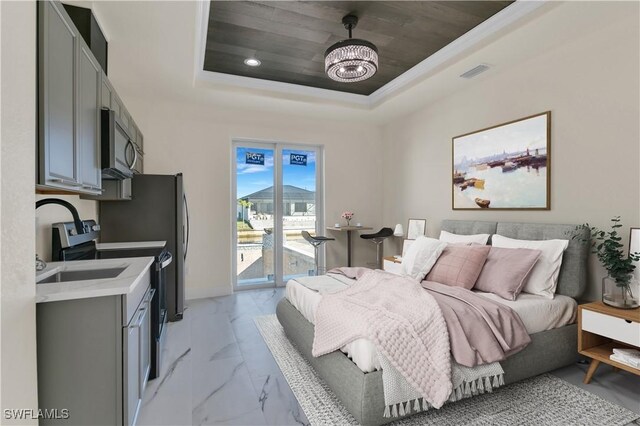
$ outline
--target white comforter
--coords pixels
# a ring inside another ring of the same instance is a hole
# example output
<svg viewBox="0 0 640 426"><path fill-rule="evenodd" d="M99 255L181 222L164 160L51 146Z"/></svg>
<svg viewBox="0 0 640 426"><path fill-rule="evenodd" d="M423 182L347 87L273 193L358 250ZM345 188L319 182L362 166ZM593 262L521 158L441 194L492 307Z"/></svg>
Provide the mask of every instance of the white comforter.
<svg viewBox="0 0 640 426"><path fill-rule="evenodd" d="M556 294L554 299L550 299L525 293L521 293L516 301L507 301L491 293L476 292L478 294L510 307L519 315L528 333L532 334L560 327L575 322L576 316L577 304L573 298ZM304 278L299 280L307 280L305 285L316 281L316 287L322 291L318 292L306 287L295 280L290 280L286 287L286 297L301 313L310 323L315 324L315 312L324 292L331 292L347 287L352 280L340 275L328 274L323 276ZM380 369L377 351L373 343L366 339L358 339L340 348L364 373Z"/></svg>

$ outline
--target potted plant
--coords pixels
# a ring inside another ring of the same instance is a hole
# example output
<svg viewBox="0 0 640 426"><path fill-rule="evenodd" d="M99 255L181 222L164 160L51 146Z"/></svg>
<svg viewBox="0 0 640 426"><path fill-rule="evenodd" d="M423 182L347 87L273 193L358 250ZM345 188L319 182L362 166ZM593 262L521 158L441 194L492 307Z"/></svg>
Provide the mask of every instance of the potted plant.
<svg viewBox="0 0 640 426"><path fill-rule="evenodd" d="M620 216L611 219L611 230L606 232L588 224L582 225L590 229L592 253L596 254L601 263L608 272L608 276L602 279L602 300L604 304L623 309L631 309L639 307L639 285L633 274L636 267L632 262L640 260L640 252L630 253L626 257L623 248L622 239L617 230L622 227Z"/></svg>

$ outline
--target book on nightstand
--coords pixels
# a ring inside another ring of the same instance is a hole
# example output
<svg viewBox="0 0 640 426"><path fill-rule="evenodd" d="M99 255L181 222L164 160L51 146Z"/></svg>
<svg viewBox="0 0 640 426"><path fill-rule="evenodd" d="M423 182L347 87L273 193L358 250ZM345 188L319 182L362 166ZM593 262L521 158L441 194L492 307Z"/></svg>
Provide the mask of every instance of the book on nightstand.
<svg viewBox="0 0 640 426"><path fill-rule="evenodd" d="M610 355L610 359L614 361L628 365L635 368L640 368L640 351L635 349L621 348L613 348L613 354Z"/></svg>

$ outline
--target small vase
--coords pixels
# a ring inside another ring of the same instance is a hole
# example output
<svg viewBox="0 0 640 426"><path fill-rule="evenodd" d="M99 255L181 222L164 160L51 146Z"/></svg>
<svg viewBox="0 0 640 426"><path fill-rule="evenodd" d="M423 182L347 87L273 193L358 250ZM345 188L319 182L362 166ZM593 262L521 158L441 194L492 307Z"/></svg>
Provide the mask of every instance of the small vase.
<svg viewBox="0 0 640 426"><path fill-rule="evenodd" d="M346 221L346 226L349 227L350 225L350 220L352 219L345 219Z"/></svg>
<svg viewBox="0 0 640 426"><path fill-rule="evenodd" d="M629 277L623 280L618 279L617 281L609 275L602 280L602 302L613 307L624 309L632 309L640 307L640 284L638 280L633 277Z"/></svg>

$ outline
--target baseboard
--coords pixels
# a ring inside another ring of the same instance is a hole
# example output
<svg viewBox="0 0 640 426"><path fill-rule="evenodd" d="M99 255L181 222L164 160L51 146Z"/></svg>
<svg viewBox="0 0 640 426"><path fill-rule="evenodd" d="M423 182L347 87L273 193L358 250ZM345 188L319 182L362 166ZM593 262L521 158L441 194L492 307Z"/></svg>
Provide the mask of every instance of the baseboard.
<svg viewBox="0 0 640 426"><path fill-rule="evenodd" d="M216 297L222 296L229 295L233 294L233 290L230 285L227 287L222 287L216 286L189 288L190 287L185 288L185 299L188 300Z"/></svg>

